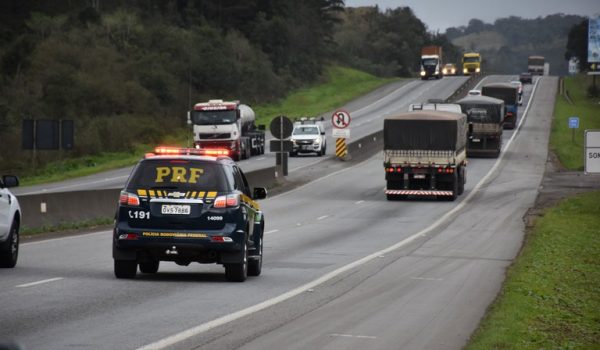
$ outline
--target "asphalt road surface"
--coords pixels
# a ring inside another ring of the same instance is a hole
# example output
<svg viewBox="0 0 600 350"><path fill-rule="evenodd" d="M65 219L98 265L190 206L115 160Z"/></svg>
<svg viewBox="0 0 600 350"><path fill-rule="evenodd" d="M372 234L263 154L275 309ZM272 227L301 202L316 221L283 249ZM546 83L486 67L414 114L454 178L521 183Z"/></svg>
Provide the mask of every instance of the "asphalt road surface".
<svg viewBox="0 0 600 350"><path fill-rule="evenodd" d="M440 80L423 81L419 80L406 80L390 84L380 88L343 106L351 115L351 139L357 139L382 129L382 116L393 112L406 111L410 103L423 102L430 98L444 99L450 96L468 77L446 77ZM48 184L15 188L12 192L16 195L88 190L112 188L122 188L131 172L132 167L122 168L85 177ZM257 156L238 162L244 171L250 171L275 166L275 155L267 151L263 156ZM319 162L324 159L312 154L302 155L289 159L289 171L292 172ZM325 158L334 157L335 149L335 140L331 136L331 113L327 113L323 115L327 134L327 154ZM268 132L267 137L267 145L272 137Z"/></svg>
<svg viewBox="0 0 600 350"><path fill-rule="evenodd" d="M543 77L537 85L532 105L527 106L534 86L525 86L525 102L520 114L529 109L518 130L504 132L504 150L500 159L470 159L465 192L455 203L425 200L387 201L383 191L385 185L381 154L286 193L260 202L266 217L265 255L262 275L241 283L227 283L221 266L195 264L185 267L163 262L157 275L140 275L134 280L116 280L112 273L111 231L23 244L16 269L0 271L0 339L13 341L29 349L54 349L77 348L104 349L168 348L181 349L281 349L458 349L463 346L499 290L506 269L521 247L524 229L522 217L534 201L543 174L557 82L556 78ZM510 77L488 77L488 82L506 80Z"/></svg>

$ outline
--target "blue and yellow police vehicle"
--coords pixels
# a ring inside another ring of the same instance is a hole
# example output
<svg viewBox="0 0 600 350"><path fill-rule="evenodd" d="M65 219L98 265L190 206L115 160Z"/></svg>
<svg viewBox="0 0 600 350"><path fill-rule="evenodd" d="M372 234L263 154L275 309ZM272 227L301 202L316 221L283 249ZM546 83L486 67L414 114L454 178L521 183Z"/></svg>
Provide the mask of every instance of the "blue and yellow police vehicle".
<svg viewBox="0 0 600 350"><path fill-rule="evenodd" d="M154 153L147 154L133 170L120 196L116 217L113 239L114 274L118 278L135 278L138 267L141 273L158 273L160 261L170 261L186 266L192 262L205 263L215 263L224 265L226 279L230 281L243 282L247 276L260 276L262 266L264 217L256 200L266 198L266 188L257 187L251 190L244 174L237 164L228 156L228 150L157 147Z"/></svg>

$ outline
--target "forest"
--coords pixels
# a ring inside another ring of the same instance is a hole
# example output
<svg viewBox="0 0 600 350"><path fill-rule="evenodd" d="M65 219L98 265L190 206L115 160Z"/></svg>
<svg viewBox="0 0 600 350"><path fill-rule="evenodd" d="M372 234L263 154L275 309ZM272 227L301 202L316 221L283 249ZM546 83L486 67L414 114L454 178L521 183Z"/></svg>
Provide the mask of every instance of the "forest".
<svg viewBox="0 0 600 350"><path fill-rule="evenodd" d="M154 143L184 127L186 112L193 103L211 98L238 99L250 104L258 104L276 101L295 89L319 82L327 65L341 65L358 68L382 76L412 76L418 68L419 46L433 43L442 44L452 51L452 44L442 35L429 33L423 24L408 7L382 11L375 7L360 9L346 9L343 0L251 0L242 2L231 0L80 0L31 1L9 0L0 3L0 169L22 172L31 164L31 151L21 151L21 129L23 119L69 119L75 122L74 150L66 152L37 151L35 162L41 164L53 160L99 153L131 150L136 143Z"/></svg>
<svg viewBox="0 0 600 350"><path fill-rule="evenodd" d="M431 32L409 7L382 10L377 7L346 8L343 0L125 0L7 0L0 3L0 171L27 174L32 165L108 152L130 152L139 144L155 144L172 135L184 133L186 112L194 103L213 98L236 99L252 105L277 102L293 90L319 83L328 67L336 65L354 68L382 77L414 77L419 67L420 48L425 45L443 45L446 61L459 62L462 51L470 49L460 39L488 31L501 32L504 38L500 46L484 53L491 71L505 72L530 52L547 53L531 43L562 43L563 55L568 28L581 18L560 15L530 21L517 18L499 19L492 25L473 19L467 27L451 28L445 33ZM66 151L23 151L21 136L23 119L73 120L75 133L74 149Z"/></svg>

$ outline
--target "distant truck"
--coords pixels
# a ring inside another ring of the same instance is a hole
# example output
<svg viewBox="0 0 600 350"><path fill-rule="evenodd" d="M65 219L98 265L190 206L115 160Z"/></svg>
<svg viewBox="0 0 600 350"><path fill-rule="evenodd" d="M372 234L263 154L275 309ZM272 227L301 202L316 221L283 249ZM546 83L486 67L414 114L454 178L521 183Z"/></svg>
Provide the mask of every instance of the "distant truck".
<svg viewBox="0 0 600 350"><path fill-rule="evenodd" d="M388 200L403 199L409 196L424 196L455 200L457 196L463 193L466 180L466 164L467 118L464 114L442 111L423 110L396 114L385 118L383 127L384 139L384 162L386 186L385 194Z"/></svg>
<svg viewBox="0 0 600 350"><path fill-rule="evenodd" d="M421 62L420 75L422 80L426 80L432 77L439 79L443 77L443 65L442 46L424 46L421 51Z"/></svg>
<svg viewBox="0 0 600 350"><path fill-rule="evenodd" d="M544 56L534 55L528 57L528 72L529 72L533 75L544 75L545 58Z"/></svg>
<svg viewBox="0 0 600 350"><path fill-rule="evenodd" d="M225 101L216 99L196 104L193 110L188 113L188 123L193 124L194 143L197 148L204 149L225 149L229 151L229 156L237 161L256 155L264 154L265 138L264 126L256 127L255 122L255 113L249 106L242 104L238 101Z"/></svg>
<svg viewBox="0 0 600 350"><path fill-rule="evenodd" d="M505 105L504 129L513 129L517 126L518 120L518 102L519 104L518 88L508 83L491 83L482 87L482 95L491 97L503 100Z"/></svg>
<svg viewBox="0 0 600 350"><path fill-rule="evenodd" d="M467 157L480 156L487 156L498 157L501 151L502 143L503 126L505 114L505 106L503 100L485 96L468 96L456 102L461 106L463 113L467 115L468 130Z"/></svg>
<svg viewBox="0 0 600 350"><path fill-rule="evenodd" d="M463 54L462 64L463 68L463 75L470 75L477 74L481 73L481 61L482 59L480 54L476 52L469 52Z"/></svg>

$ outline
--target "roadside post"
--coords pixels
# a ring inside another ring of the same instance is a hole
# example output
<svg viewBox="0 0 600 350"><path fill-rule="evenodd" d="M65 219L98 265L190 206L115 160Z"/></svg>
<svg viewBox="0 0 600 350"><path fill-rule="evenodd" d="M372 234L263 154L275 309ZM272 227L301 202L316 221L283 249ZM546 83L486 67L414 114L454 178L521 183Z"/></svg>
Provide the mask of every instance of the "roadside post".
<svg viewBox="0 0 600 350"><path fill-rule="evenodd" d="M285 116L278 116L271 121L270 128L271 134L277 139L270 141L270 152L276 152L276 170L275 177L284 176L288 176L288 153L292 151L292 143L289 139L293 130L293 124L291 120Z"/></svg>
<svg viewBox="0 0 600 350"><path fill-rule="evenodd" d="M569 118L568 123L569 128L572 129L572 143L575 143L574 137L575 133L575 129L578 129L579 127L579 117L575 116L573 116Z"/></svg>
<svg viewBox="0 0 600 350"><path fill-rule="evenodd" d="M332 132L332 137L336 139L336 155L339 159L344 160L349 160L350 157L347 150L346 139L350 139L350 130L349 126L351 121L351 118L349 112L343 109L338 109L333 113L332 118L332 123L333 127Z"/></svg>
<svg viewBox="0 0 600 350"><path fill-rule="evenodd" d="M600 130L586 130L584 136L585 141L584 148L584 173L587 175L600 175Z"/></svg>

